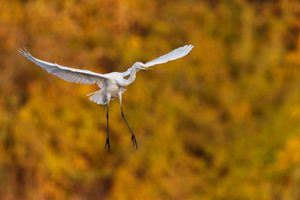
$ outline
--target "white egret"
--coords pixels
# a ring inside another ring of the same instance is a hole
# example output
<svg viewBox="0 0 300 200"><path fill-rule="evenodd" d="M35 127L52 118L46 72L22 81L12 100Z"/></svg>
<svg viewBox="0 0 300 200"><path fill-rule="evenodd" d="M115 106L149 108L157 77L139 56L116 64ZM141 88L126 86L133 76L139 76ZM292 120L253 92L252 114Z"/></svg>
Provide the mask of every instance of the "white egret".
<svg viewBox="0 0 300 200"><path fill-rule="evenodd" d="M88 94L90 100L95 103L107 106L106 119L106 140L105 147L108 151L110 150L109 129L109 104L111 100L118 97L120 102L121 115L125 122L131 134L131 139L134 147L138 148L136 138L125 117L122 106L122 95L125 91L126 87L133 83L136 77L136 73L141 70L145 70L152 66L165 63L169 61L181 58L188 54L192 49L194 45L185 45L174 50L166 54L146 63L138 62L135 63L129 68L124 72L115 72L103 74L97 73L91 71L71 68L53 63L48 62L38 59L34 57L24 48L19 50L22 55L30 61L44 69L49 73L53 74L66 81L75 83L88 84L97 84L99 87L101 89L92 93Z"/></svg>

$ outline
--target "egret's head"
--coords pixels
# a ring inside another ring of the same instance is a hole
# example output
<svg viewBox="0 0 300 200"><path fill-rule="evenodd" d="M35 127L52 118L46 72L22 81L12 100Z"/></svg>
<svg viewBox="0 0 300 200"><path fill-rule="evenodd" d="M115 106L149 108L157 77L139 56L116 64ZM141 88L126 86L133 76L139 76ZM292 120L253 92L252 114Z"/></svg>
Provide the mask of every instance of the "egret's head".
<svg viewBox="0 0 300 200"><path fill-rule="evenodd" d="M143 70L147 69L142 62L138 62L134 63L134 65L132 66L132 70L137 71Z"/></svg>

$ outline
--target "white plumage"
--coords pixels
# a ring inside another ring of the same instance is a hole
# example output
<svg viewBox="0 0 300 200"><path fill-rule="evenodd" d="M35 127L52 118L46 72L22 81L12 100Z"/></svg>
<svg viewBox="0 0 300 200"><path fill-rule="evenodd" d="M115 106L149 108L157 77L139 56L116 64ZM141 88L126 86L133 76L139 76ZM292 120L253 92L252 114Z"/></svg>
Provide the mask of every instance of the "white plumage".
<svg viewBox="0 0 300 200"><path fill-rule="evenodd" d="M110 146L108 134L108 113L109 103L113 98L119 97L121 108L121 114L124 120L132 135L131 138L134 146L137 147L137 143L134 135L125 118L122 107L122 95L125 90L127 86L134 82L137 72L143 69L147 69L154 65L166 63L166 62L181 58L188 54L192 49L194 45L186 45L173 50L166 54L155 59L145 63L139 62L134 63L133 65L124 72L115 72L104 74L96 73L88 70L84 70L72 68L49 62L38 59L34 57L24 48L19 50L22 55L30 61L34 63L44 69L48 72L52 74L57 76L62 79L69 82L85 84L97 84L101 89L90 94L89 95L89 99L93 102L103 105L107 105L107 137L105 146L109 151ZM126 79L127 75L129 77Z"/></svg>
<svg viewBox="0 0 300 200"><path fill-rule="evenodd" d="M188 54L191 50L193 47L193 45L186 45L182 47L180 47L166 54L155 59L144 64L144 67L149 67L154 65L166 63L166 62L181 58Z"/></svg>

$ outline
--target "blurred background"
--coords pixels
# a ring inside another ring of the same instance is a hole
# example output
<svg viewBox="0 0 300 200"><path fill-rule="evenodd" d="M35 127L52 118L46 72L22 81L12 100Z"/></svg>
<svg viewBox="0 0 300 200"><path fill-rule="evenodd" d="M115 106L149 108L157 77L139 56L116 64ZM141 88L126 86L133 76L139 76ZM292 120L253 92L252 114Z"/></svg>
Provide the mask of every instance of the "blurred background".
<svg viewBox="0 0 300 200"><path fill-rule="evenodd" d="M296 0L201 0L150 0L64 0L31 0L0 0L0 199L6 200L21 199L29 200L56 199L217 199L244 199L285 200L300 199L300 2ZM17 49L24 46L36 57L71 67L87 69L101 73L124 71L136 61L146 62L185 44L192 44L196 46L189 55L179 60L155 67L153 71L142 71L124 95L124 110L128 120L136 134L140 149L134 150L130 140L130 134L120 116L118 100L111 103L110 116L112 152L108 153L104 150L105 136L105 108L90 102L86 95L96 90L97 86L72 84L56 78L18 55Z"/></svg>

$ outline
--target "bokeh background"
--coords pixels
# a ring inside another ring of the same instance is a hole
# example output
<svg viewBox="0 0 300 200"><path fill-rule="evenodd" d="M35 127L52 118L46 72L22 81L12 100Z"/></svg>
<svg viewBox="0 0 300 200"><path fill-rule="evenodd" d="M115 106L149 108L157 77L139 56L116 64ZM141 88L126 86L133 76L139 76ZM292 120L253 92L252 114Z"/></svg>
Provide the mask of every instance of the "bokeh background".
<svg viewBox="0 0 300 200"><path fill-rule="evenodd" d="M29 200L58 199L144 199L244 199L285 200L300 199L300 4L298 0L156 0L56 0L50 1L0 0L0 199L6 200L21 199ZM185 44L195 44L193 51L185 58L153 68L156 70L139 72L135 83L129 87L124 95L124 109L129 122L136 133L140 149L134 150L130 140L130 134L120 116L118 101L110 103L112 153L107 153L104 148L105 134L105 109L89 101L86 94L97 90L96 86L71 84L48 74L19 55L17 49L24 46L36 57L68 66L87 69L101 73L124 71L136 61L147 61Z"/></svg>

